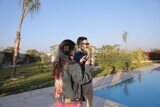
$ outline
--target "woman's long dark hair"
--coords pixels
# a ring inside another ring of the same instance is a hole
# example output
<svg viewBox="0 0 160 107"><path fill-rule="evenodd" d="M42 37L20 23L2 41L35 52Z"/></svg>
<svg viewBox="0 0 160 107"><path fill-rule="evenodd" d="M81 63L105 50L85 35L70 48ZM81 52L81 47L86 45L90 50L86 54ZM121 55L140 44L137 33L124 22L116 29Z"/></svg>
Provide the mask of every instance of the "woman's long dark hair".
<svg viewBox="0 0 160 107"><path fill-rule="evenodd" d="M59 78L62 74L63 76L63 68L66 63L70 63L69 58L70 60L70 53L73 49L74 50L76 44L71 40L67 39L63 41L62 41L60 45L59 46L59 51L58 49L59 53L57 56L58 56L58 60L53 63L53 77ZM64 60L62 57L64 56L68 56L69 59L68 60Z"/></svg>

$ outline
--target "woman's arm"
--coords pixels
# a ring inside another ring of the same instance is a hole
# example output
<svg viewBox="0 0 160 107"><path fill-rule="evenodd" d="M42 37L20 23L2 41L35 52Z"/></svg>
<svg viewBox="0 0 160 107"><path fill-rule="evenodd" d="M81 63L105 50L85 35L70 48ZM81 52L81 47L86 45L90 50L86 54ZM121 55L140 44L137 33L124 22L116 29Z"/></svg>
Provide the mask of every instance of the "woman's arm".
<svg viewBox="0 0 160 107"><path fill-rule="evenodd" d="M73 65L72 74L71 73L73 81L78 84L84 84L89 82L92 78L90 71L91 69L90 65L86 64L85 67L85 71L82 71L82 69L80 65L76 63L76 64Z"/></svg>

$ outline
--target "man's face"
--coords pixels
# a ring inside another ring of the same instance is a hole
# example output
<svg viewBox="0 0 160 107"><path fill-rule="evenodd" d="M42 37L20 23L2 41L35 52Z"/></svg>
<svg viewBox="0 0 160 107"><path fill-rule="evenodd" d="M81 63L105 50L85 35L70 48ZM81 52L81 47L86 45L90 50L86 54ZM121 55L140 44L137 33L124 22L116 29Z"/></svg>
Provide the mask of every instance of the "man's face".
<svg viewBox="0 0 160 107"><path fill-rule="evenodd" d="M87 40L83 40L80 44L80 47L84 50L89 48L89 44Z"/></svg>

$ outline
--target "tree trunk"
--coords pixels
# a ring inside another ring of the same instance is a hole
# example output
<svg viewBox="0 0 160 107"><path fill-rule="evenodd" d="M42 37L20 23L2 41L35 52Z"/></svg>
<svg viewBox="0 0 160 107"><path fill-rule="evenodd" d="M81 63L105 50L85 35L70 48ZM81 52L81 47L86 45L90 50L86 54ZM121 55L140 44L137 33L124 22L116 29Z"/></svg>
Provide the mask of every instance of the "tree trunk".
<svg viewBox="0 0 160 107"><path fill-rule="evenodd" d="M126 42L126 52L128 55L128 50L127 41Z"/></svg>
<svg viewBox="0 0 160 107"><path fill-rule="evenodd" d="M13 60L13 70L12 77L16 77L16 67L17 57L19 52L20 40L20 33L21 32L17 31L16 36L14 47L14 51Z"/></svg>
<svg viewBox="0 0 160 107"><path fill-rule="evenodd" d="M16 65L18 53L19 53L20 41L21 37L20 39L20 34L21 28L25 14L26 8L26 6L25 6L22 11L22 12L21 16L20 21L16 35L16 37L14 45L14 49L13 62L13 67L12 78L16 77Z"/></svg>

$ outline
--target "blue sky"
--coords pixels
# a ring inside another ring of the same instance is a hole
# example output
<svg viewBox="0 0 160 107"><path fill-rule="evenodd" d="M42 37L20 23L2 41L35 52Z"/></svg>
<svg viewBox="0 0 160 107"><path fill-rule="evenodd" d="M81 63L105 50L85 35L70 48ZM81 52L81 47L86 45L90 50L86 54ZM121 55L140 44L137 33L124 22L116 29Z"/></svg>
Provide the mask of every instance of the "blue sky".
<svg viewBox="0 0 160 107"><path fill-rule="evenodd" d="M24 52L28 49L35 49L49 53L50 51L50 46L55 44L59 44L62 40L67 39L71 39L76 42L76 39L80 36L84 36L88 37L88 41L93 45L97 47L101 47L103 45L109 45L120 44L122 49L124 47L124 43L122 38L122 34L124 30L128 32L128 47L130 51L138 49L136 48L141 48L144 50L148 50L151 48L160 48L160 0L41 0L41 7L39 13L34 15L32 19L29 14L24 20L21 31L21 40L20 51ZM14 46L14 41L20 18L21 12L21 8L19 5L19 0L0 0L0 46L5 48L9 46Z"/></svg>

